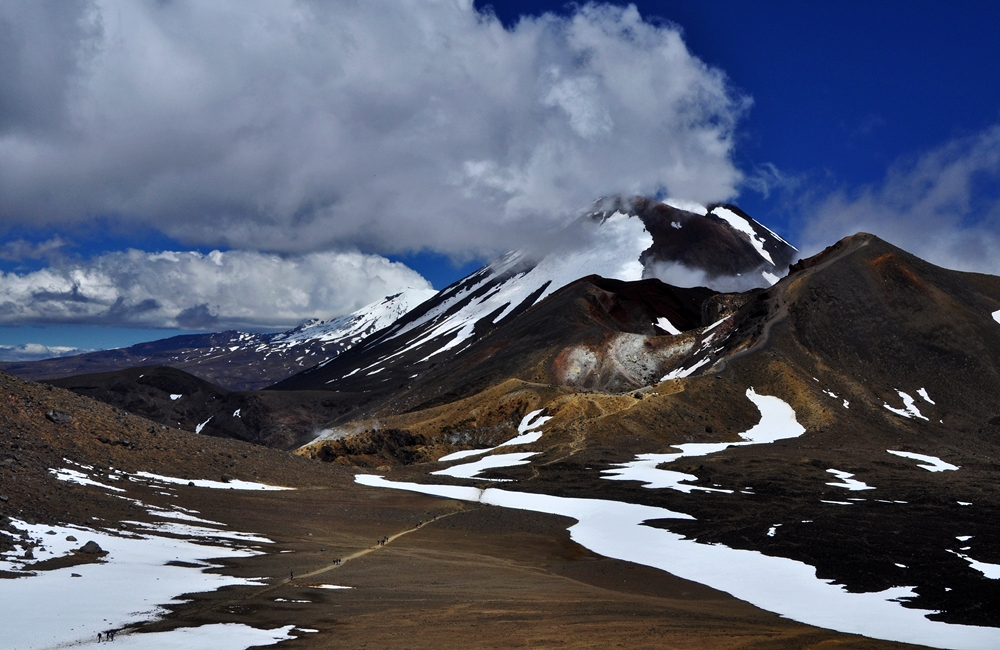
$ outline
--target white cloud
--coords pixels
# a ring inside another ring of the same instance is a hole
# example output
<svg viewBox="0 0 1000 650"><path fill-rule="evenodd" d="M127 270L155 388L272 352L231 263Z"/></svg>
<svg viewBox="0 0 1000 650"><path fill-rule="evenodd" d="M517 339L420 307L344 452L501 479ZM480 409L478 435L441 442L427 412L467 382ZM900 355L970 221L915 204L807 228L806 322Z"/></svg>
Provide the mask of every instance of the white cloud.
<svg viewBox="0 0 1000 650"><path fill-rule="evenodd" d="M93 350L63 346L50 346L34 343L15 345L0 345L0 361L7 362L21 362L76 355L89 352Z"/></svg>
<svg viewBox="0 0 1000 650"><path fill-rule="evenodd" d="M881 184L853 191L841 190L821 198L808 207L802 239L806 254L811 254L843 237L861 231L872 233L935 264L952 269L1000 274L1000 185L1000 124L974 135L955 139L912 160L898 163L889 172Z"/></svg>
<svg viewBox="0 0 1000 650"><path fill-rule="evenodd" d="M67 246L68 242L60 237L56 236L45 241L39 242L32 242L22 239L9 241L0 246L0 259L10 261L21 261L29 259L43 259L58 255L61 249Z"/></svg>
<svg viewBox="0 0 1000 650"><path fill-rule="evenodd" d="M22 274L0 272L0 326L33 323L78 323L194 329L257 328L292 327L311 317L325 318L346 313L408 287L430 288L429 282L407 267L378 256L352 252L323 252L292 256L243 251L214 252L204 255L194 252L169 252L153 253L131 250L106 254L87 261L64 262L38 271Z"/></svg>
<svg viewBox="0 0 1000 650"><path fill-rule="evenodd" d="M647 265L643 274L643 278L655 278L673 286L686 288L697 287L707 287L720 292L742 292L757 288L765 288L771 285L764 278L759 271L755 271L733 276L726 275L712 276L700 269L692 268L677 262L654 262Z"/></svg>
<svg viewBox="0 0 1000 650"><path fill-rule="evenodd" d="M520 245L603 194L659 192L709 203L733 197L742 177L731 161L734 124L750 102L731 93L722 74L690 55L676 27L646 23L635 8L587 4L565 18L549 15L523 20L510 30L464 1L175 0L168 2L94 1L71 3L3 3L0 9L0 209L6 225L86 223L96 215L143 222L189 244L302 253L350 244L380 251L427 248L461 255L497 252Z"/></svg>

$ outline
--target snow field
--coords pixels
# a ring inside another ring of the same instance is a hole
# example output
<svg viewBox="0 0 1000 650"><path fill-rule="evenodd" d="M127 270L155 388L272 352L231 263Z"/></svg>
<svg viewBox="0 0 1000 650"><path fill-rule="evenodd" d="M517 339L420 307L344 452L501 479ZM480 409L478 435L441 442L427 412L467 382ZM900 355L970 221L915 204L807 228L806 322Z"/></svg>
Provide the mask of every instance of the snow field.
<svg viewBox="0 0 1000 650"><path fill-rule="evenodd" d="M3 647L20 650L76 644L94 640L98 631L120 628L127 624L154 619L165 613L161 605L178 601L181 594L216 590L224 586L260 584L253 580L204 572L222 566L211 563L210 558L236 558L257 555L260 551L236 544L205 543L219 531L187 526L183 532L198 541L153 534L117 534L83 527L35 525L13 520L15 527L45 545L45 551L35 553L38 560L62 556L92 540L108 553L101 562L45 571L21 578L0 580L0 600L3 604ZM253 644L272 640L259 635L251 628L234 631L234 638L248 638ZM212 644L182 646L188 648L236 648L236 645ZM181 562L197 566L177 566L166 562ZM147 645L133 647L176 647L169 645ZM19 570L23 563L10 569ZM66 540L72 535L77 541Z"/></svg>
<svg viewBox="0 0 1000 650"><path fill-rule="evenodd" d="M714 544L700 544L666 530L642 525L652 519L694 519L688 514L655 507L613 501L556 497L547 495L513 492L499 489L392 482L375 475L356 475L355 480L361 485L404 490L497 506L548 513L573 518L578 522L569 528L573 540L599 554L656 568L727 592L740 599L800 622L875 638L947 648L994 648L1000 646L1000 629L948 624L927 619L924 611L901 607L900 601L915 595L912 587L895 587L878 593L850 593L829 581L817 579L814 567L792 560ZM718 452L732 446L768 443L801 435L805 430L797 421L793 408L775 396L758 395L751 387L746 394L762 414L759 423L739 436L745 441L733 443L694 443L675 446L681 453L640 455L636 461L608 471L610 480L641 480L649 487L669 487L686 493L697 487L681 483L694 477L655 468L657 464L679 458ZM831 470L842 482L834 485L852 490L872 489L846 472ZM962 556L986 576L995 567L1000 578L1000 565L987 565ZM773 524L766 533L773 538L781 524ZM822 503L849 506L855 501L828 501ZM920 461L934 458L921 456Z"/></svg>
<svg viewBox="0 0 1000 650"><path fill-rule="evenodd" d="M126 634L117 634L112 647L141 650L152 648L159 650L241 650L253 646L269 646L283 641L298 638L290 633L293 629L305 633L311 631L290 625L270 630L255 628L241 624L227 623L175 629L166 632ZM88 642L74 645L74 647L91 648L103 648L106 644L96 642L96 638Z"/></svg>
<svg viewBox="0 0 1000 650"><path fill-rule="evenodd" d="M927 619L924 611L901 607L899 600L915 595L911 587L896 587L877 593L850 593L830 582L816 578L814 567L786 558L767 556L757 552L729 548L720 544L700 544L664 529L642 525L646 521L660 519L693 519L690 515L661 508L614 501L571 498L459 486L432 485L388 481L381 476L356 475L356 482L367 486L403 490L497 506L558 515L578 520L569 530L572 539L595 553L660 569L729 593L735 597L797 621L843 632L860 634L874 638L920 644L937 648L992 649L1000 646L1000 629L948 624Z"/></svg>

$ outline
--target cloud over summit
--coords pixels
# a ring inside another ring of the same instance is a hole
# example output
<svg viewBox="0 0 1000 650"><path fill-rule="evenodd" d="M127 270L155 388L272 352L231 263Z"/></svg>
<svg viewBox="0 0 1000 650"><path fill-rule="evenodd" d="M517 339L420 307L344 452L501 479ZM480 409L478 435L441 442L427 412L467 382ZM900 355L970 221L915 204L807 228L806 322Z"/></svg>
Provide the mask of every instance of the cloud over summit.
<svg viewBox="0 0 1000 650"><path fill-rule="evenodd" d="M0 211L6 224L79 224L97 215L148 224L185 243L300 253L353 244L382 252L428 248L459 255L493 253L519 244L603 194L658 192L708 202L733 197L742 177L731 161L734 125L749 101L732 94L723 75L690 55L676 27L646 22L635 9L589 4L564 17L549 15L521 20L512 30L460 0L412 1L177 0L170 2L93 1L72 3L7 3L0 7Z"/></svg>

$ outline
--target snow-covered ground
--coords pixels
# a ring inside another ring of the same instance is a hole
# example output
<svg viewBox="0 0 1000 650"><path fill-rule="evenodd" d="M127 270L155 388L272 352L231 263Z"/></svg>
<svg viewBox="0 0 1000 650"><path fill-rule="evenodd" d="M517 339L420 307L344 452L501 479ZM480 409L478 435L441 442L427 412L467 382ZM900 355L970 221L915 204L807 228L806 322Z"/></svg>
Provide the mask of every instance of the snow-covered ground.
<svg viewBox="0 0 1000 650"><path fill-rule="evenodd" d="M634 460L603 471L605 480L640 481L648 488L668 488L687 493L694 491L723 492L731 493L732 490L703 487L690 485L689 481L697 480L697 476L664 469L657 469L658 465L669 463L684 457L697 457L719 452L730 447L770 443L778 440L798 437L806 430L797 422L794 411L787 403L777 397L757 394L752 387L746 390L746 395L755 405L761 413L761 419L755 426L739 435L744 442L692 443L673 445L680 453L656 454L641 454Z"/></svg>
<svg viewBox="0 0 1000 650"><path fill-rule="evenodd" d="M297 635L289 634L294 630L303 633L309 633L314 631L288 625L270 630L254 628L243 624L227 623L180 628L164 632L120 635L116 636L113 647L117 650L124 649L146 650L152 648L159 650L241 650L253 646L268 646L287 640L296 639ZM98 643L95 638L85 643L73 644L73 648L105 648L107 643Z"/></svg>
<svg viewBox="0 0 1000 650"><path fill-rule="evenodd" d="M261 584L255 580L205 572L222 566L214 560L247 557L261 553L257 546L270 541L253 535L254 543L236 539L240 535L192 526L176 529L142 532L123 530L114 532L77 526L33 525L14 519L14 526L40 545L34 552L36 561L67 555L92 540L108 553L101 562L37 572L25 577L0 580L0 602L2 606L2 647L16 650L71 645L96 640L96 633L155 618L165 613L162 605L179 601L182 594L215 590L227 586ZM219 631L216 626L188 628L189 632L165 633L164 644L133 641L137 647L235 648L246 639L247 645L275 643L275 633L286 639L288 629L266 631L240 626L229 628L233 641L212 645ZM6 557L0 564L0 569L11 571L30 570L29 559ZM175 639L182 639L189 645L175 646ZM168 533L184 534L184 540Z"/></svg>
<svg viewBox="0 0 1000 650"><path fill-rule="evenodd" d="M930 612L903 607L901 602L916 595L912 587L894 587L878 593L851 593L830 581L817 578L815 568L802 562L714 544L702 544L664 529L643 525L648 521L660 519L694 519L691 515L662 508L608 500L571 498L498 489L388 481L379 475L356 475L359 485L403 490L497 506L553 514L577 520L569 529L572 539L600 555L654 567L727 592L740 599L798 621L830 629L888 640L915 643L931 647L989 649L1000 647L1000 629L949 624L925 618ZM788 403L774 396L758 395L751 387L746 394L761 412L761 422L740 435L744 441L732 443L695 443L675 446L681 453L643 455L631 463L607 471L609 480L642 480L649 487L667 487L688 493L696 487L682 483L695 477L656 468L658 464L684 457L720 452L731 446L764 444L801 435L805 432ZM846 472L830 469L842 482L830 484L852 490L873 489ZM1000 566L978 562L953 550L986 576L1000 578ZM929 462L944 469L945 462L923 455L891 452ZM776 536L780 522L770 526L767 536ZM823 501L835 505L853 505L853 501Z"/></svg>
<svg viewBox="0 0 1000 650"><path fill-rule="evenodd" d="M388 481L381 476L357 475L356 482L368 486L403 490L509 508L560 515L578 521L568 529L572 539L595 553L652 567L727 592L740 599L793 620L825 628L877 638L941 648L994 649L1000 646L1000 629L948 624L925 618L930 612L903 607L899 601L915 595L911 587L896 587L877 593L851 593L830 581L818 579L814 567L794 560L713 544L701 544L666 530L644 525L646 521L661 519L693 519L690 515L656 507L606 500L570 498L502 490Z"/></svg>
<svg viewBox="0 0 1000 650"><path fill-rule="evenodd" d="M225 482L183 479L142 472L130 474L110 468L96 481L93 467L64 459L72 468L49 469L59 480L107 490L111 496L130 501L161 522L121 521L113 529L77 526L52 526L12 521L21 534L13 536L14 551L0 555L0 570L26 574L15 579L0 580L0 647L18 650L96 644L97 633L156 618L167 612L161 606L180 601L183 594L216 590L226 586L262 584L257 580L205 572L222 566L215 561L261 554L271 540L253 533L231 530L223 523L198 517L199 512L178 506L166 507L152 506L122 494L124 490L107 482L150 481L153 488L192 483L203 488L254 490L281 490L294 489L243 481ZM146 635L140 634L121 636L115 642L123 647L225 650L272 644L295 637L289 635L292 625L272 630L261 630L243 625L208 625ZM96 563L86 563L62 569L32 571L32 563L72 555L91 540L107 553ZM24 557L28 542L34 546L32 558Z"/></svg>

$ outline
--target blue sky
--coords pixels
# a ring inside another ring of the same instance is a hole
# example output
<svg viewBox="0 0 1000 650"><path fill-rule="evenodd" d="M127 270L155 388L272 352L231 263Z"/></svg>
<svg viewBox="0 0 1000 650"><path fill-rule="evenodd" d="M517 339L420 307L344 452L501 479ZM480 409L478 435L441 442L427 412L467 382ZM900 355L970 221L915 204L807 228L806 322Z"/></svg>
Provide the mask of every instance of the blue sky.
<svg viewBox="0 0 1000 650"><path fill-rule="evenodd" d="M581 10L561 2L499 2L489 3L508 34L499 36L461 10L434 8L414 15L342 10L338 3L304 5L326 41L335 42L339 22L387 33L385 45L372 36L367 58L355 61L336 47L298 52L277 40L279 50L226 48L228 21L212 23L196 2L120 15L89 27L39 6L0 4L0 96L0 176L0 266L9 295L51 295L43 306L5 317L0 343L111 347L198 329L275 329L314 315L343 313L407 285L443 287L506 247L555 225L593 190L650 188L731 200L808 252L858 230L869 230L946 267L1000 273L1000 51L1000 4L983 2L716 2L636 2L640 23L622 12ZM610 107L604 116L572 102L587 94L613 104L612 82L633 72L685 87L636 110ZM536 173L550 185L536 192L524 178L532 167L517 156L536 142L579 147L580 157L559 163L576 174L565 193L546 167ZM309 29L280 2L231 6L277 28ZM285 113L272 112L265 88L291 76L341 94L281 92ZM604 167L588 166L601 137L633 148ZM582 32L570 25L583 14L583 26L610 30L588 44L594 65L576 62ZM498 61L476 88L461 87L485 51ZM109 42L141 43L162 38L160 59L141 49L116 54ZM661 102L664 115L694 104L697 120L684 113L671 123L644 122ZM661 149L667 170L672 156L690 166L682 180L657 171ZM678 29L686 50L658 59L642 49L668 48ZM222 92L201 88L212 77L246 81ZM722 152L697 150L706 133L725 145ZM154 257L160 251L193 252L173 261ZM97 51L86 70L79 67L79 52ZM586 85L597 70L606 76L600 90ZM532 47L538 58L524 64L517 52ZM250 115L244 123L231 124L219 115ZM643 144L642 133L655 131L661 141ZM409 40L417 24L431 37ZM123 61L143 72L132 79ZM476 49L492 37L496 49ZM547 11L563 20L538 20ZM232 128L232 140L215 136Z"/></svg>

